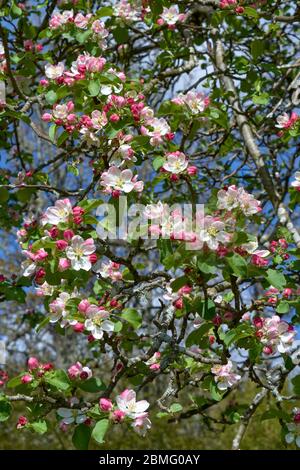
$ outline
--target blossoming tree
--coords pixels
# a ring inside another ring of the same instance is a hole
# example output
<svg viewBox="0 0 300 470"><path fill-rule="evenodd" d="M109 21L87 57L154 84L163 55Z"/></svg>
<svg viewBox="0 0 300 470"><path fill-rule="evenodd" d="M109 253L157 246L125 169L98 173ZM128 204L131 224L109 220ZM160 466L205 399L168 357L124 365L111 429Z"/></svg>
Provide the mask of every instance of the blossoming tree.
<svg viewBox="0 0 300 470"><path fill-rule="evenodd" d="M4 266L0 281L0 301L7 306L18 301L19 319L28 324L37 352L20 365L18 373L11 375L4 365L1 370L0 421L9 420L14 404L24 404L24 413L19 417L15 428L43 434L50 431L49 420L55 418L59 432L71 431L75 448L87 449L91 440L101 445L109 436L111 426L127 426L142 436L151 431L151 416L174 423L197 415L201 421L236 426L232 449L239 449L252 416L263 402L269 409L261 418L279 420L284 444L300 446L300 376L297 368L300 358L297 330L300 313L299 295L300 235L298 220L300 196L299 147L299 62L296 58L300 12L291 2L254 0L182 0L174 4L166 0L49 1L1 2L0 35L1 148L0 201L1 229L15 235L24 259L12 278ZM37 346L44 330L54 345L56 335L81 344L76 360L61 368L58 353L52 362L46 362ZM241 406L229 398L238 395L250 381L256 390L250 402ZM226 411L216 418L210 411L222 400ZM40 314L30 316L26 308L33 297ZM31 142L31 152L23 145L24 133ZM163 384L163 393L156 394L155 383Z"/></svg>

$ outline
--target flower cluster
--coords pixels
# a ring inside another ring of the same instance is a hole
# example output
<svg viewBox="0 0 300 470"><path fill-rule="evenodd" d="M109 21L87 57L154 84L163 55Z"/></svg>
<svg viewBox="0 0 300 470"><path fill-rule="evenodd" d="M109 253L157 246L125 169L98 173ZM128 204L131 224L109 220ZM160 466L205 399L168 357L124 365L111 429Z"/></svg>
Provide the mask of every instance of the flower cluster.
<svg viewBox="0 0 300 470"><path fill-rule="evenodd" d="M139 434L143 436L146 434L147 430L151 428L151 422L148 417L147 409L149 408L149 404L146 400L136 401L136 395L135 391L126 389L120 395L116 397L116 405L108 398L100 398L99 405L101 411L110 413L110 418L113 422L118 423L125 421L129 422L135 431Z"/></svg>
<svg viewBox="0 0 300 470"><path fill-rule="evenodd" d="M178 174L186 173L191 176L196 175L198 169L194 166L188 166L188 159L185 154L179 151L174 152L170 152L166 154L166 160L161 167L161 171L169 173L172 181L177 181L179 178Z"/></svg>
<svg viewBox="0 0 300 470"><path fill-rule="evenodd" d="M77 29L81 30L85 30L90 29L94 40L98 42L100 48L105 49L107 46L106 39L109 34L108 30L105 28L105 24L101 21L97 19L91 14L85 15L81 13L74 14L74 10L65 10L61 13L56 10L52 15L49 22L49 26L51 30L66 29L71 25Z"/></svg>
<svg viewBox="0 0 300 470"><path fill-rule="evenodd" d="M241 380L241 376L233 372L233 364L231 360L228 360L227 364L223 365L216 365L212 367L211 371L214 375L214 379L216 383L218 388L222 391L232 387L236 384Z"/></svg>
<svg viewBox="0 0 300 470"><path fill-rule="evenodd" d="M198 92L195 90L191 90L185 94L180 93L179 95L171 100L175 104L183 106L184 105L191 114L196 115L202 113L206 108L210 102L209 98L205 96L202 92Z"/></svg>
<svg viewBox="0 0 300 470"><path fill-rule="evenodd" d="M76 362L76 363L69 367L68 370L68 374L69 378L73 381L78 380L86 380L92 377L92 371L89 367L85 366L83 366L80 362Z"/></svg>
<svg viewBox="0 0 300 470"><path fill-rule="evenodd" d="M239 188L234 185L229 186L229 187L222 189L218 192L218 203L217 205L219 209L224 209L228 211L236 210L240 212L246 216L250 216L255 214L261 211L261 202L255 199L253 195L246 192L243 188Z"/></svg>
<svg viewBox="0 0 300 470"><path fill-rule="evenodd" d="M175 29L176 23L181 23L185 21L187 15L183 13L180 13L179 10L178 5L172 5L168 8L163 6L163 11L160 15L160 17L157 22L157 24L161 26L165 24L167 25L169 29Z"/></svg>
<svg viewBox="0 0 300 470"><path fill-rule="evenodd" d="M37 358L33 357L30 357L27 362L28 371L29 372L21 376L21 383L24 384L29 384L33 382L34 380L38 380L42 378L46 372L52 371L54 367L52 363L47 363L43 364L39 362Z"/></svg>
<svg viewBox="0 0 300 470"><path fill-rule="evenodd" d="M287 353L290 349L293 343L296 333L292 325L284 321L283 321L279 316L275 315L268 318L256 317L253 319L253 323L256 329L256 336L264 346L263 351L265 354L270 355L277 352L282 353Z"/></svg>

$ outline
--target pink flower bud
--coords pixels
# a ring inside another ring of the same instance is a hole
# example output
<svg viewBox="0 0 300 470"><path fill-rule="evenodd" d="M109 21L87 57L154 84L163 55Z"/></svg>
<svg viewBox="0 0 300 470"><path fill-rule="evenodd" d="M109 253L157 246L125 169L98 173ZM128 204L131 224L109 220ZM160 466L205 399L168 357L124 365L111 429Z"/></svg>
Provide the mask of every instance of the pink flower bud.
<svg viewBox="0 0 300 470"><path fill-rule="evenodd" d="M179 310L183 308L183 300L184 299L180 298L178 299L173 302L173 306L177 309L179 309Z"/></svg>
<svg viewBox="0 0 300 470"><path fill-rule="evenodd" d="M59 231L57 227L55 226L53 226L49 231L50 236L53 240L54 239L58 236Z"/></svg>
<svg viewBox="0 0 300 470"><path fill-rule="evenodd" d="M42 365L42 369L46 372L50 371L50 370L54 369L54 367L52 363L46 363Z"/></svg>
<svg viewBox="0 0 300 470"><path fill-rule="evenodd" d="M88 337L87 338L89 343L91 343L95 341L95 339L93 335L88 335Z"/></svg>
<svg viewBox="0 0 300 470"><path fill-rule="evenodd" d="M47 87L49 85L49 81L46 79L41 79L39 83L40 83L41 86Z"/></svg>
<svg viewBox="0 0 300 470"><path fill-rule="evenodd" d="M221 316L217 314L217 315L214 316L212 320L213 324L216 326L220 326L222 323L222 318Z"/></svg>
<svg viewBox="0 0 300 470"><path fill-rule="evenodd" d="M289 298L292 294L293 292L291 288L285 288L283 291L283 297L285 298Z"/></svg>
<svg viewBox="0 0 300 470"><path fill-rule="evenodd" d="M256 317L253 319L253 323L255 327L259 329L263 327L263 321L260 317Z"/></svg>
<svg viewBox="0 0 300 470"><path fill-rule="evenodd" d="M74 234L73 230L69 229L68 229L64 231L63 235L65 240L69 241L73 238Z"/></svg>
<svg viewBox="0 0 300 470"><path fill-rule="evenodd" d="M68 245L68 243L64 240L57 240L56 242L56 246L58 250L62 251L66 249Z"/></svg>
<svg viewBox="0 0 300 470"><path fill-rule="evenodd" d="M81 216L74 216L73 218L74 222L76 225L80 225L81 224L83 220Z"/></svg>
<svg viewBox="0 0 300 470"><path fill-rule="evenodd" d="M160 26L164 25L164 20L161 18L159 18L156 23L158 23L156 24Z"/></svg>
<svg viewBox="0 0 300 470"><path fill-rule="evenodd" d="M62 272L70 268L71 264L69 260L66 258L60 258L59 260L58 269L61 273Z"/></svg>
<svg viewBox="0 0 300 470"><path fill-rule="evenodd" d="M82 333L84 331L85 327L83 323L78 322L74 325L73 326L73 331L77 333Z"/></svg>
<svg viewBox="0 0 300 470"><path fill-rule="evenodd" d="M117 199L118 198L120 197L121 191L119 190L113 190L111 194L112 194L112 197Z"/></svg>
<svg viewBox="0 0 300 470"><path fill-rule="evenodd" d="M293 419L296 424L300 423L300 412L297 412L294 416L294 418Z"/></svg>
<svg viewBox="0 0 300 470"><path fill-rule="evenodd" d="M196 175L198 170L196 166L188 166L187 171L188 175L192 176Z"/></svg>
<svg viewBox="0 0 300 470"><path fill-rule="evenodd" d="M235 12L238 14L243 14L244 12L244 7L240 6L238 6L237 8L236 6Z"/></svg>
<svg viewBox="0 0 300 470"><path fill-rule="evenodd" d="M33 381L33 377L31 375L25 374L27 375L22 376L21 381L23 384L27 384Z"/></svg>
<svg viewBox="0 0 300 470"><path fill-rule="evenodd" d="M209 339L208 337L209 341L210 346L211 345L215 343L215 336L213 335L209 335Z"/></svg>
<svg viewBox="0 0 300 470"><path fill-rule="evenodd" d="M273 350L271 346L266 346L263 348L263 352L267 355L269 355L273 353Z"/></svg>
<svg viewBox="0 0 300 470"><path fill-rule="evenodd" d="M75 206L72 211L74 216L79 216L84 214L85 212L83 208L79 206Z"/></svg>
<svg viewBox="0 0 300 470"><path fill-rule="evenodd" d="M27 423L28 425L28 421L26 417L25 416L21 416L18 418L17 427L16 425L17 429L23 428L22 427L26 426Z"/></svg>
<svg viewBox="0 0 300 470"><path fill-rule="evenodd" d="M50 122L52 119L52 115L49 113L44 113L42 116L42 120L45 122Z"/></svg>
<svg viewBox="0 0 300 470"><path fill-rule="evenodd" d="M192 291L192 287L187 285L185 285L179 289L178 293L184 295L184 294L187 295L191 293Z"/></svg>
<svg viewBox="0 0 300 470"><path fill-rule="evenodd" d="M118 122L120 120L120 116L117 114L115 113L111 115L109 119L111 122Z"/></svg>
<svg viewBox="0 0 300 470"><path fill-rule="evenodd" d="M78 307L78 311L81 313L86 313L86 311L90 305L90 302L88 300L84 299L79 303Z"/></svg>
<svg viewBox="0 0 300 470"><path fill-rule="evenodd" d="M118 301L116 299L112 299L110 302L110 306L112 307L116 307L118 305Z"/></svg>
<svg viewBox="0 0 300 470"><path fill-rule="evenodd" d="M155 363L151 365L150 366L150 370L155 371L161 370L160 369L160 365L159 363Z"/></svg>
<svg viewBox="0 0 300 470"><path fill-rule="evenodd" d="M176 182L179 180L179 176L176 174L171 174L170 177L171 181Z"/></svg>
<svg viewBox="0 0 300 470"><path fill-rule="evenodd" d="M93 264L95 264L97 262L97 258L98 259L96 254L94 253L89 256L89 261Z"/></svg>
<svg viewBox="0 0 300 470"><path fill-rule="evenodd" d="M117 423L119 423L123 421L125 416L125 413L122 411L117 409L117 410L114 411L112 415L113 420Z"/></svg>
<svg viewBox="0 0 300 470"><path fill-rule="evenodd" d="M36 272L35 277L36 282L41 282L44 277L45 277L46 273L46 271L42 268L41 268Z"/></svg>
<svg viewBox="0 0 300 470"><path fill-rule="evenodd" d="M105 398L101 398L99 402L100 409L103 411L110 411L113 407L112 401L109 399Z"/></svg>
<svg viewBox="0 0 300 470"><path fill-rule="evenodd" d="M30 357L27 362L28 369L31 370L37 369L39 367L39 363L38 359L34 357Z"/></svg>

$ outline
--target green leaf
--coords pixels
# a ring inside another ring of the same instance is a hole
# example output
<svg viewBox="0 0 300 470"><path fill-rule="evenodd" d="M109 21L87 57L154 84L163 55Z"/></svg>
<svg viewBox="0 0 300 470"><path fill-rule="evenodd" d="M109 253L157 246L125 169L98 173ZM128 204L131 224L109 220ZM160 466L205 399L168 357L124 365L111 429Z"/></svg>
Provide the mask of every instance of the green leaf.
<svg viewBox="0 0 300 470"><path fill-rule="evenodd" d="M103 7L96 11L96 14L97 18L104 17L109 17L113 15L113 9L110 7Z"/></svg>
<svg viewBox="0 0 300 470"><path fill-rule="evenodd" d="M98 95L100 91L100 85L98 81L94 80L92 81L90 81L88 85L88 89L91 96L93 96L93 97Z"/></svg>
<svg viewBox="0 0 300 470"><path fill-rule="evenodd" d="M43 434L47 432L47 424L45 420L41 421L39 421L31 423L30 424L30 428L35 432L42 435Z"/></svg>
<svg viewBox="0 0 300 470"><path fill-rule="evenodd" d="M294 391L296 395L300 395L300 375L298 375L292 378L291 382L293 385Z"/></svg>
<svg viewBox="0 0 300 470"><path fill-rule="evenodd" d="M87 392L92 393L97 393L97 392L105 390L106 388L104 384L101 380L101 379L95 377L91 377L90 379L80 382L79 387L81 389Z"/></svg>
<svg viewBox="0 0 300 470"><path fill-rule="evenodd" d="M113 34L114 38L118 44L123 44L128 42L129 36L128 29L126 28L118 27L113 30Z"/></svg>
<svg viewBox="0 0 300 470"><path fill-rule="evenodd" d="M270 97L268 93L262 93L258 95L253 95L252 98L253 103L260 105L265 105L269 103Z"/></svg>
<svg viewBox="0 0 300 470"><path fill-rule="evenodd" d="M105 443L104 442L104 437L108 428L109 424L109 420L108 419L99 420L93 429L92 434L91 434L93 439L99 444Z"/></svg>
<svg viewBox="0 0 300 470"><path fill-rule="evenodd" d="M122 312L121 317L131 324L134 329L138 329L141 325L142 324L142 320L140 315L135 308L125 308Z"/></svg>
<svg viewBox="0 0 300 470"><path fill-rule="evenodd" d="M255 18L258 18L259 16L258 12L254 8L246 6L245 8L244 6L244 12L247 16Z"/></svg>
<svg viewBox="0 0 300 470"><path fill-rule="evenodd" d="M23 13L22 9L18 7L14 2L11 7L11 12L13 17L17 17L22 15Z"/></svg>
<svg viewBox="0 0 300 470"><path fill-rule="evenodd" d="M52 124L49 128L49 136L50 138L53 143L55 142L55 136L57 127L56 124Z"/></svg>
<svg viewBox="0 0 300 470"><path fill-rule="evenodd" d="M179 403L174 403L170 406L169 410L171 413L175 413L180 412L183 408L181 404Z"/></svg>
<svg viewBox="0 0 300 470"><path fill-rule="evenodd" d="M4 422L5 421L9 418L12 411L12 407L10 402L3 396L1 396L0 399L0 422Z"/></svg>
<svg viewBox="0 0 300 470"><path fill-rule="evenodd" d="M22 384L21 378L24 374L25 373L20 374L20 375L9 380L6 385L9 388L14 388Z"/></svg>
<svg viewBox="0 0 300 470"><path fill-rule="evenodd" d="M186 342L186 347L190 347L194 345L199 345L204 335L212 328L212 324L210 323L203 323L200 327L196 329L187 337Z"/></svg>
<svg viewBox="0 0 300 470"><path fill-rule="evenodd" d="M251 46L251 52L252 56L255 61L263 54L264 50L264 41L261 39L256 39L252 41Z"/></svg>
<svg viewBox="0 0 300 470"><path fill-rule="evenodd" d="M45 96L46 101L51 105L55 104L58 98L56 92L52 90L51 90L47 92Z"/></svg>
<svg viewBox="0 0 300 470"><path fill-rule="evenodd" d="M289 302L285 300L281 300L278 305L275 312L283 314L288 313L290 308L289 303Z"/></svg>
<svg viewBox="0 0 300 470"><path fill-rule="evenodd" d="M75 428L72 438L73 445L74 445L76 449L81 450L88 450L89 442L91 437L92 431L90 427L82 423Z"/></svg>
<svg viewBox="0 0 300 470"><path fill-rule="evenodd" d="M49 373L45 375L45 382L61 391L65 391L69 389L72 385L66 373L62 370L57 370Z"/></svg>
<svg viewBox="0 0 300 470"><path fill-rule="evenodd" d="M236 276L241 277L246 277L247 275L247 263L243 257L238 254L232 254L234 255L227 257L227 261L233 272Z"/></svg>
<svg viewBox="0 0 300 470"><path fill-rule="evenodd" d="M286 280L284 276L281 272L272 269L268 269L267 272L267 278L266 278L269 283L269 284L278 289L281 290L286 286Z"/></svg>
<svg viewBox="0 0 300 470"><path fill-rule="evenodd" d="M159 156L154 159L152 164L155 171L159 170L165 162L165 158L161 156Z"/></svg>

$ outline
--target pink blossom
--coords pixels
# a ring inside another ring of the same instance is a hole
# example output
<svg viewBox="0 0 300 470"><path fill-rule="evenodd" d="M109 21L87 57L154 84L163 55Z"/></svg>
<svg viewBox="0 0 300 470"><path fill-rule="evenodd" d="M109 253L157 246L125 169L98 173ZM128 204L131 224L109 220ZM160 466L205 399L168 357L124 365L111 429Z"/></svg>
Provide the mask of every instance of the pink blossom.
<svg viewBox="0 0 300 470"><path fill-rule="evenodd" d="M22 375L21 381L23 384L27 384L32 382L33 381L33 377L31 375L27 374L23 376Z"/></svg>
<svg viewBox="0 0 300 470"><path fill-rule="evenodd" d="M218 388L221 390L225 390L232 387L234 385L240 381L241 377L240 375L236 374L232 371L233 369L233 365L231 360L228 360L227 364L223 365L216 365L212 367L211 371L215 376L214 378Z"/></svg>
<svg viewBox="0 0 300 470"><path fill-rule="evenodd" d="M39 363L38 359L34 357L30 357L27 362L28 368L29 370L33 370L38 368L39 367Z"/></svg>
<svg viewBox="0 0 300 470"><path fill-rule="evenodd" d="M71 266L71 265L70 261L66 258L60 258L59 260L58 269L61 273L62 272L70 268Z"/></svg>
<svg viewBox="0 0 300 470"><path fill-rule="evenodd" d="M99 405L101 410L106 412L109 411L113 408L113 405L111 400L107 398L101 398L99 402Z"/></svg>
<svg viewBox="0 0 300 470"><path fill-rule="evenodd" d="M69 367L68 372L69 377L72 381L73 380L79 379L84 380L88 379L92 377L92 372L90 368L82 366L81 362L76 362L76 363Z"/></svg>

